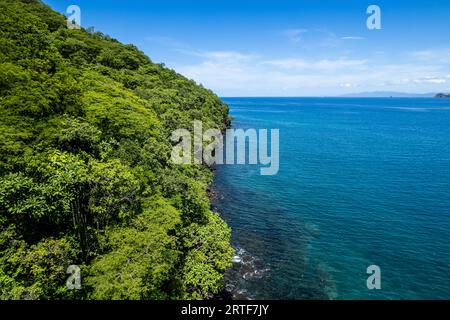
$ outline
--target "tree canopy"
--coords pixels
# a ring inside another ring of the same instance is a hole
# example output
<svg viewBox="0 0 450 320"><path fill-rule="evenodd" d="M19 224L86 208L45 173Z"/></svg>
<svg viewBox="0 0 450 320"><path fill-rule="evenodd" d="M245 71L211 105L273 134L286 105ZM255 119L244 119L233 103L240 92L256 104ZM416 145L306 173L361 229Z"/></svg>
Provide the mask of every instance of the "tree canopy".
<svg viewBox="0 0 450 320"><path fill-rule="evenodd" d="M170 163L171 142L170 135L174 129L191 127L192 120L202 120L205 127L223 129L229 124L228 108L215 94L161 65L154 63L134 46L123 44L101 33L83 29L67 29L65 17L36 0L0 0L0 176L0 299L205 299L222 289L223 271L231 264L230 229L210 208L206 190L213 178L210 169L199 165L181 166ZM70 290L66 285L68 265L81 266L82 290Z"/></svg>

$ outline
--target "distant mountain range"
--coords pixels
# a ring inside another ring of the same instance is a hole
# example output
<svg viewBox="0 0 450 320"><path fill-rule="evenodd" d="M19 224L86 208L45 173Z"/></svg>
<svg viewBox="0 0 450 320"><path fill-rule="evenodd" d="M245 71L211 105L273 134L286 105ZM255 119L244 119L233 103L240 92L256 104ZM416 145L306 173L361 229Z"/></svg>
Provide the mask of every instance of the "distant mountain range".
<svg viewBox="0 0 450 320"><path fill-rule="evenodd" d="M439 93L435 95L435 98L450 98L450 94Z"/></svg>
<svg viewBox="0 0 450 320"><path fill-rule="evenodd" d="M422 94L410 93L397 92L383 91L376 91L374 92L365 92L348 94L341 96L344 97L349 97L362 98L366 97L381 98L387 97L400 98L431 98L436 97L436 93L426 93Z"/></svg>

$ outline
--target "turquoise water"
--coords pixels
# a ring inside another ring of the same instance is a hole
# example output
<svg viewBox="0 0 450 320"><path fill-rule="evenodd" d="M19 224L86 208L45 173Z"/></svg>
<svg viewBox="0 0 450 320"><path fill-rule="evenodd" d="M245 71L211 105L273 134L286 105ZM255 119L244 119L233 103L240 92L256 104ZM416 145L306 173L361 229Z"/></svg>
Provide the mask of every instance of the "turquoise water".
<svg viewBox="0 0 450 320"><path fill-rule="evenodd" d="M450 99L366 99L322 98L227 98L234 120L234 128L280 128L280 170L277 176L260 176L259 166L218 166L215 185L216 195L213 204L233 230L232 241L237 250L233 267L226 275L228 290L237 298L270 299L450 299ZM381 290L368 290L366 268L374 264L381 268Z"/></svg>

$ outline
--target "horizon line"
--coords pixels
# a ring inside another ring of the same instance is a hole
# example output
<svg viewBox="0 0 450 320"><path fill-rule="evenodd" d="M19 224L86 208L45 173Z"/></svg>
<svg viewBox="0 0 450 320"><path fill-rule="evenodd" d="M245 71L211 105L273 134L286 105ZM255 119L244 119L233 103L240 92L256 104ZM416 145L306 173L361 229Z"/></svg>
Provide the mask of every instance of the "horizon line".
<svg viewBox="0 0 450 320"><path fill-rule="evenodd" d="M388 98L409 99L415 99L420 98L424 99L435 98L433 97L412 97L380 96L364 96L360 97L354 96L344 96L346 95L340 96L266 96L263 95L259 96L220 96L218 97L222 99L233 98L351 98L349 99L358 98Z"/></svg>

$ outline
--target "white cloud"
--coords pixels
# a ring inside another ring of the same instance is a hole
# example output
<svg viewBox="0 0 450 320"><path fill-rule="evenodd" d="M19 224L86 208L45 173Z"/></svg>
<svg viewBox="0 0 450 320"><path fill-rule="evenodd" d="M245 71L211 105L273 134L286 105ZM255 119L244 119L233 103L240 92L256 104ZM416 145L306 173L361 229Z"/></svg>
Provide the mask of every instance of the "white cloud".
<svg viewBox="0 0 450 320"><path fill-rule="evenodd" d="M285 36L293 43L297 43L301 41L302 35L308 32L308 30L306 29L301 28L299 29L294 29L286 30L284 33Z"/></svg>
<svg viewBox="0 0 450 320"><path fill-rule="evenodd" d="M294 45L298 52L296 56L290 57L276 56L269 58L262 55L231 50L198 50L186 44L167 37L147 37L148 41L155 42L170 47L177 52L191 57L194 59L180 59L181 63L170 65L179 72L213 90L223 96L279 96L337 95L357 91L373 91L382 90L412 92L448 91L450 80L450 49L429 49L408 53L388 59L396 63L386 62L386 56L383 51L368 52L366 56L355 58L352 51L334 50L333 46L345 44L347 40L362 40L364 37L352 36L338 37L333 33L325 29L299 29L286 30L284 34Z"/></svg>
<svg viewBox="0 0 450 320"><path fill-rule="evenodd" d="M330 59L316 59L303 57L268 59L264 56L234 51L212 51L184 50L184 54L193 55L200 58L200 62L174 66L177 71L213 90L222 96L307 96L338 95L357 91L373 91L382 90L412 92L420 92L443 91L450 82L449 67L418 61L409 54L405 55L403 63L388 64L384 62L371 59L353 59L345 57Z"/></svg>
<svg viewBox="0 0 450 320"><path fill-rule="evenodd" d="M251 54L245 54L234 51L204 51L196 50L188 49L190 50L182 49L175 50L184 54L201 58L207 61L214 61L222 63L230 63L247 62L256 60L260 56Z"/></svg>
<svg viewBox="0 0 450 320"><path fill-rule="evenodd" d="M430 50L425 50L413 52L412 55L416 60L425 62L434 63L450 63L450 49L428 49Z"/></svg>
<svg viewBox="0 0 450 320"><path fill-rule="evenodd" d="M282 33L284 37L287 37L290 42L295 45L304 49L313 50L319 48L333 48L339 46L342 42L340 38L330 31L325 28L312 28L308 29L302 28L292 29L286 30Z"/></svg>
<svg viewBox="0 0 450 320"><path fill-rule="evenodd" d="M343 40L364 40L365 38L366 37L356 36L345 36L340 38Z"/></svg>
<svg viewBox="0 0 450 320"><path fill-rule="evenodd" d="M256 88L261 80L259 72L254 69L255 61L257 56L249 54L245 54L232 51L212 51L210 52L196 52L196 55L204 58L202 62L196 64L180 66L175 69L189 78L193 79L199 83L201 83L221 94L226 93L233 92L237 90L241 91L245 91L246 87L255 86Z"/></svg>
<svg viewBox="0 0 450 320"><path fill-rule="evenodd" d="M414 79L413 82L416 83L423 84L421 83L438 84L443 84L447 82L447 80L446 79L441 77L425 76L425 77L417 79Z"/></svg>
<svg viewBox="0 0 450 320"><path fill-rule="evenodd" d="M285 59L266 61L262 62L262 64L270 65L275 67L292 70L294 69L299 70L313 70L332 71L338 69L348 68L360 66L366 64L367 60L346 60L348 59L329 60L325 59L312 61L299 58L293 59Z"/></svg>

